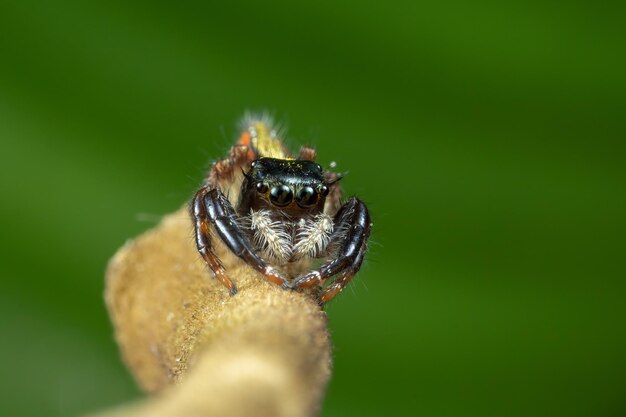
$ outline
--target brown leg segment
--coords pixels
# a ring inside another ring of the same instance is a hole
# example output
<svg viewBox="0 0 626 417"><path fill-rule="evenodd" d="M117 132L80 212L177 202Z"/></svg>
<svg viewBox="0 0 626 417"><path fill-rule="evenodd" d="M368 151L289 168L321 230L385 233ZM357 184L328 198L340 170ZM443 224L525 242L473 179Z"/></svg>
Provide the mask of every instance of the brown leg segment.
<svg viewBox="0 0 626 417"><path fill-rule="evenodd" d="M255 156L246 145L236 145L231 148L228 158L219 161L215 163L209 173L208 180L209 185L214 188L220 186L223 181L232 181L233 175L237 172L236 170L249 163L255 158Z"/></svg>
<svg viewBox="0 0 626 417"><path fill-rule="evenodd" d="M329 184L329 191L324 208L324 212L329 215L334 216L340 210L341 206L341 201L343 193L340 184L341 175L331 171L325 171L324 175L326 183Z"/></svg>
<svg viewBox="0 0 626 417"><path fill-rule="evenodd" d="M316 157L316 150L313 148L306 146L302 146L299 152L298 159L303 160L305 160L314 161Z"/></svg>

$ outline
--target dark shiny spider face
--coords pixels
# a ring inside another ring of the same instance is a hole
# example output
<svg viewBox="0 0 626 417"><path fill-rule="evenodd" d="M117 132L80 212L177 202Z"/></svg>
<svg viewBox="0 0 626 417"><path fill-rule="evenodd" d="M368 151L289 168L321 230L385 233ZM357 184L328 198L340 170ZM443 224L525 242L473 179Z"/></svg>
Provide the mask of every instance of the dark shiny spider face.
<svg viewBox="0 0 626 417"><path fill-rule="evenodd" d="M262 209L279 209L290 215L319 212L323 211L325 198L328 194L329 188L324 179L322 167L313 161L303 160L292 160L269 158L261 158L251 162L251 169L245 174L246 178L242 185L241 200L239 206L240 213L247 213L251 209L257 210Z"/></svg>

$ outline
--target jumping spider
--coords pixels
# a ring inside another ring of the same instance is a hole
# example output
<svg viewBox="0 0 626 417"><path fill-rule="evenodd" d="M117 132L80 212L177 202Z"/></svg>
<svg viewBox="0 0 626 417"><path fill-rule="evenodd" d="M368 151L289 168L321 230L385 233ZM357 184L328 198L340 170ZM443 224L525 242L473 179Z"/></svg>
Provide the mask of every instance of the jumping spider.
<svg viewBox="0 0 626 417"><path fill-rule="evenodd" d="M203 187L196 193L191 205L191 215L194 223L197 249L220 282L234 295L238 291L235 283L229 278L223 265L213 249L211 238L219 238L230 251L272 282L286 289L298 289L317 285L320 289L319 300L322 304L330 300L343 289L360 269L366 250L371 224L367 206L354 196L341 206L340 174L325 170L314 161L316 153L312 148L302 147L297 158L292 157L267 118L246 118L238 143L231 148L229 157L214 164ZM323 262L319 268L312 269L312 260L322 258ZM322 289L327 280L335 276L330 284Z"/></svg>

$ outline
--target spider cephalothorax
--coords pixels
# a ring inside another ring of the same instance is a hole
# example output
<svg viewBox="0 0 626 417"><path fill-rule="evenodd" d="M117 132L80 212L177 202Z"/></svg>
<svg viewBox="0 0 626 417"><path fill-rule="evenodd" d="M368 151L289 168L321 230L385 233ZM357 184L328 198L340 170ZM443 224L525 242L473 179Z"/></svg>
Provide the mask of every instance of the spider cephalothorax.
<svg viewBox="0 0 626 417"><path fill-rule="evenodd" d="M217 277L234 296L237 290L211 245L211 234L219 238L232 253L264 275L269 280L287 289L324 285L329 278L340 275L321 292L320 299L322 303L328 301L344 288L361 266L371 225L367 208L361 201L354 197L341 207L341 191L338 181L340 176L330 171L324 171L320 165L314 162L315 150L304 146L296 159L290 155L267 120L247 119L240 140L231 150L230 157L214 164L206 183L196 194L192 203L191 212L195 227L198 250ZM325 262L317 269L311 269L312 259L324 258Z"/></svg>
<svg viewBox="0 0 626 417"><path fill-rule="evenodd" d="M246 213L250 210L268 209L272 210L277 209L287 215L300 216L323 211L324 203L329 190L323 175L321 166L313 161L303 160L291 160L271 158L262 158L252 161L250 170L245 175L245 180L242 187L241 202L239 206L240 213Z"/></svg>

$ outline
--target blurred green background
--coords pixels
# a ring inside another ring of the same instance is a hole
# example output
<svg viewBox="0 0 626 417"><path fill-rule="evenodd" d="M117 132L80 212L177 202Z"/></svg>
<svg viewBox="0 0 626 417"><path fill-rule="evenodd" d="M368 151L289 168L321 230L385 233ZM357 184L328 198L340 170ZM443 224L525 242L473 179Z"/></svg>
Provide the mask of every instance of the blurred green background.
<svg viewBox="0 0 626 417"><path fill-rule="evenodd" d="M211 160L222 157L237 134L236 123L245 110L269 110L289 126L289 143L295 148L306 142L317 147L322 164L337 161L338 169L351 171L343 186L369 203L375 227L367 263L355 281L328 307L336 366L322 416L613 416L626 415L626 264L624 255L626 228L626 77L624 3L451 1L445 2L265 2L57 1L3 0L0 4L0 102L2 258L0 304L1 416L75 416L137 398L141 395L121 363L102 300L104 268L108 259L126 240L155 225L161 216L177 209L192 196Z"/></svg>

